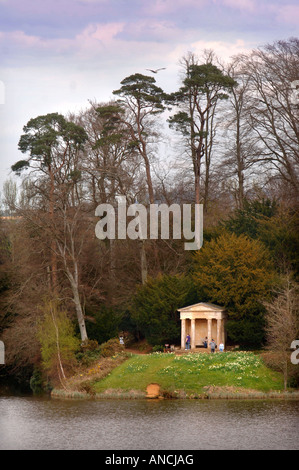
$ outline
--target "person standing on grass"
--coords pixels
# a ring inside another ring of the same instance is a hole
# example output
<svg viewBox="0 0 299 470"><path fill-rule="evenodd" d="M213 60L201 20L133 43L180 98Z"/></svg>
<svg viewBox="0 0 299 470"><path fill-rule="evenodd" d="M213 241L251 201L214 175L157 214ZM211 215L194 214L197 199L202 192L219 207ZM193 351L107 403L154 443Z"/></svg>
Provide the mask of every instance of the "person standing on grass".
<svg viewBox="0 0 299 470"><path fill-rule="evenodd" d="M211 342L210 341L211 353L214 353L216 348L216 344L213 338Z"/></svg>

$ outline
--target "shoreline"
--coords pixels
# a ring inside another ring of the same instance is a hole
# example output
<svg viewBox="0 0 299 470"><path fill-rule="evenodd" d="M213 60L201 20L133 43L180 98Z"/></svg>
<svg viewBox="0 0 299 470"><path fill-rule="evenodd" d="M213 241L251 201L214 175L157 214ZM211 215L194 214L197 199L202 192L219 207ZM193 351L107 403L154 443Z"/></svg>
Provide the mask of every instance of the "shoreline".
<svg viewBox="0 0 299 470"><path fill-rule="evenodd" d="M116 399L121 400L134 400L138 399L155 400L175 400L179 399L188 400L274 400L278 399L283 400L299 400L299 391L275 392L262 392L250 390L251 391L242 390L228 391L224 389L222 390L212 391L208 391L201 394L189 393L189 394L183 391L178 391L174 393L166 391L162 391L159 395L153 396L147 396L146 392L139 390L130 390L130 391L115 389L111 389L99 394L88 394L87 392L73 391L68 391L60 389L53 389L50 395L52 399L71 399L94 400Z"/></svg>

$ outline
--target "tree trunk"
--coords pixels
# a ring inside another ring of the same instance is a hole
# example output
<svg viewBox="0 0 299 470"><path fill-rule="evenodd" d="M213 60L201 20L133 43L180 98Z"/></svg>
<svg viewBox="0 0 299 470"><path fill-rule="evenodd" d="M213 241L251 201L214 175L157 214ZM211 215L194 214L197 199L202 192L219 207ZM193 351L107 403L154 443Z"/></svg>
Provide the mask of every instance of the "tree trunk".
<svg viewBox="0 0 299 470"><path fill-rule="evenodd" d="M86 328L84 315L81 304L80 299L78 287L71 273L68 273L68 276L71 282L71 286L73 294L73 299L75 306L80 333L81 338L82 342L83 342L88 339Z"/></svg>
<svg viewBox="0 0 299 470"><path fill-rule="evenodd" d="M79 292L79 285L78 268L77 263L75 259L73 259L74 271L74 275L70 270L67 264L65 254L60 245L59 248L62 256L65 268L65 271L70 283L73 295L73 300L75 307L82 343L83 342L88 339L86 328L84 315L83 310L81 304Z"/></svg>
<svg viewBox="0 0 299 470"><path fill-rule="evenodd" d="M55 240L51 240L51 277L52 289L55 294L57 291L57 262L56 247ZM50 183L49 207L49 211L51 223L54 231L54 176L51 167L49 167Z"/></svg>
<svg viewBox="0 0 299 470"><path fill-rule="evenodd" d="M284 367L284 391L287 391L287 387L288 375L288 364L287 360L285 360Z"/></svg>
<svg viewBox="0 0 299 470"><path fill-rule="evenodd" d="M238 204L240 209L244 208L243 207L244 201L244 165L242 157L241 141L240 132L240 114L238 108L236 111L236 120L237 118L236 127L236 148L237 166L238 188Z"/></svg>
<svg viewBox="0 0 299 470"><path fill-rule="evenodd" d="M66 376L65 375L61 358L60 350L59 333L58 328L53 310L51 304L51 314L55 330L56 336L56 340L57 354L58 362L57 366L58 372L59 377L62 384L64 386L63 382L61 378L62 375L62 377L65 381L66 380ZM60 372L61 374L61 376L60 377Z"/></svg>
<svg viewBox="0 0 299 470"><path fill-rule="evenodd" d="M83 342L88 339L86 328L86 326L83 312L77 288L73 288L74 301L76 310L77 318L79 326L81 339L82 341Z"/></svg>
<svg viewBox="0 0 299 470"><path fill-rule="evenodd" d="M153 187L151 174L150 163L146 151L146 145L144 141L142 141L142 145L143 149L142 155L145 163L146 175L148 190L150 204L155 204L154 192ZM147 261L145 249L145 242L143 239L141 250L141 259L142 281L143 285L146 282L148 270L147 265ZM156 267L159 273L161 270L158 249L155 239L153 241L154 259L155 259Z"/></svg>
<svg viewBox="0 0 299 470"><path fill-rule="evenodd" d="M142 240L141 243L141 274L142 284L145 284L147 280L148 272L147 267L147 263L145 247L145 240Z"/></svg>

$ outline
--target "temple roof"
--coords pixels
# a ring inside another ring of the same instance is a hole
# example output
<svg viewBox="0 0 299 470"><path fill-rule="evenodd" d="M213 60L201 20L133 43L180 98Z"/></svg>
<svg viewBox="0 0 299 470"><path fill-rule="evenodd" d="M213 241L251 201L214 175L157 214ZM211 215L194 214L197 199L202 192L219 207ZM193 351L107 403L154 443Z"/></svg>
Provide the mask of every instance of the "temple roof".
<svg viewBox="0 0 299 470"><path fill-rule="evenodd" d="M225 309L226 308L210 303L206 303L200 302L202 303L199 303L184 307L185 308L178 309L179 312L190 311L224 311Z"/></svg>

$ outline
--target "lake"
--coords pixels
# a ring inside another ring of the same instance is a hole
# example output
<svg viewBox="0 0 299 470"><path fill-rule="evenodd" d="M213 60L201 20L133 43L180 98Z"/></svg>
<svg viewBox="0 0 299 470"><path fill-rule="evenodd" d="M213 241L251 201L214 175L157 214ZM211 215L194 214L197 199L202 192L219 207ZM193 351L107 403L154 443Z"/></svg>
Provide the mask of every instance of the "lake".
<svg viewBox="0 0 299 470"><path fill-rule="evenodd" d="M299 449L298 429L299 419L299 401L269 400L114 400L85 401L75 400L57 400L46 398L5 396L0 398L0 450L57 450L88 449L101 450L166 450L261 449L265 450L286 449L292 450Z"/></svg>

